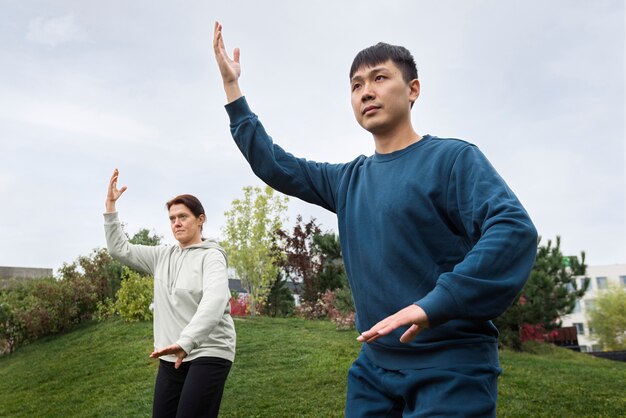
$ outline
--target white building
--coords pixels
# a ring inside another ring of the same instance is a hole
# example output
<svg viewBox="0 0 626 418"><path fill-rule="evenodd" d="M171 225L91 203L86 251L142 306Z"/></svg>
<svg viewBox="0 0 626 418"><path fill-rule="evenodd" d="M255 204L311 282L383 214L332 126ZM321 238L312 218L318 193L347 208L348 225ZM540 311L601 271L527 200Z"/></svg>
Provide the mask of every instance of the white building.
<svg viewBox="0 0 626 418"><path fill-rule="evenodd" d="M588 266L586 277L590 278L590 282L588 290L582 299L578 301L573 313L562 318L563 327L572 326L576 327L578 335L578 342L582 352L598 351L602 351L602 348L595 339L593 339L588 325L587 313L594 303L599 291L606 289L610 286L618 286L626 288L626 264L616 264L618 265L598 266ZM582 278L577 280L583 281Z"/></svg>

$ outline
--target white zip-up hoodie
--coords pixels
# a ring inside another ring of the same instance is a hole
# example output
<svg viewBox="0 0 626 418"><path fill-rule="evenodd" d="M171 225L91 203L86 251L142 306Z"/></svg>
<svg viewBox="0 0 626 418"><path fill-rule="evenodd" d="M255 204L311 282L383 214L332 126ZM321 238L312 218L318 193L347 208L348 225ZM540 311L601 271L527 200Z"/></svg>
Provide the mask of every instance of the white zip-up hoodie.
<svg viewBox="0 0 626 418"><path fill-rule="evenodd" d="M113 258L135 269L151 274L154 278L154 349L161 349L172 344L177 344L188 354L183 361L189 361L202 356L217 357L233 361L235 356L236 335L233 321L230 315L230 293L228 285L226 253L216 242L209 240L182 249L177 245L146 246L130 244L122 229L117 212L104 214L105 222L105 232L108 250ZM178 358L174 355L165 355L160 358L173 363Z"/></svg>

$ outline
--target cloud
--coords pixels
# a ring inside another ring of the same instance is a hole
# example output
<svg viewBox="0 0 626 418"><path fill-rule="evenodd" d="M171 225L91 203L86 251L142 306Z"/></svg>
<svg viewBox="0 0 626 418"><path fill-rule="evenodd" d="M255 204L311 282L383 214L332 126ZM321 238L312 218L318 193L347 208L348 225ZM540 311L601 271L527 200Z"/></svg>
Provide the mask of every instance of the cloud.
<svg viewBox="0 0 626 418"><path fill-rule="evenodd" d="M31 42L36 44L40 44L53 47L69 42L83 40L84 36L80 28L76 22L74 14L70 14L60 17L46 19L42 17L35 18L29 21L26 39Z"/></svg>
<svg viewBox="0 0 626 418"><path fill-rule="evenodd" d="M17 180L15 175L11 173L7 172L1 172L0 175L0 193L4 194L9 192L11 189L13 184L15 184L16 180Z"/></svg>
<svg viewBox="0 0 626 418"><path fill-rule="evenodd" d="M133 143L140 143L160 137L159 130L153 126L145 124L130 117L106 110L68 103L33 101L23 101L18 100L12 102L10 107L0 107L5 116L27 123L62 130L68 132L111 139L115 139Z"/></svg>

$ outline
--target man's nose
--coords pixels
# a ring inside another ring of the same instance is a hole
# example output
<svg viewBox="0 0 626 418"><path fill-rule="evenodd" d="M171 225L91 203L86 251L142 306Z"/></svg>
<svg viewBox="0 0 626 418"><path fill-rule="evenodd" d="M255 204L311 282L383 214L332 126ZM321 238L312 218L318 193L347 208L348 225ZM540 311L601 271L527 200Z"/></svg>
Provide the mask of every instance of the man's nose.
<svg viewBox="0 0 626 418"><path fill-rule="evenodd" d="M363 103L374 98L374 93L370 87L369 83L364 85L361 99Z"/></svg>

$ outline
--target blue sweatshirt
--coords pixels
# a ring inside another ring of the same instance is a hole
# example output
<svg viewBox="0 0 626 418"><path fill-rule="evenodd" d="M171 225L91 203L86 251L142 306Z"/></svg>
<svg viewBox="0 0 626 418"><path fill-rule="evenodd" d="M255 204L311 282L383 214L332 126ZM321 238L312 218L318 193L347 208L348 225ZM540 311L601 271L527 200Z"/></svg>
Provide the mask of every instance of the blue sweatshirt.
<svg viewBox="0 0 626 418"><path fill-rule="evenodd" d="M430 327L419 334L413 342L405 344L398 341L406 326L364 347L365 353L376 365L392 370L440 366L459 361L497 364L497 331L490 320L498 316L509 306L528 278L536 255L537 233L528 215L514 194L477 147L464 141L425 136L419 141L399 151L367 157L361 156L346 164L319 163L292 156L274 143L243 97L225 106L231 120L231 132L236 143L258 177L277 190L323 207L337 214L340 240L347 274L355 302L357 331L364 332L381 320L412 304L420 306L428 316Z"/></svg>

